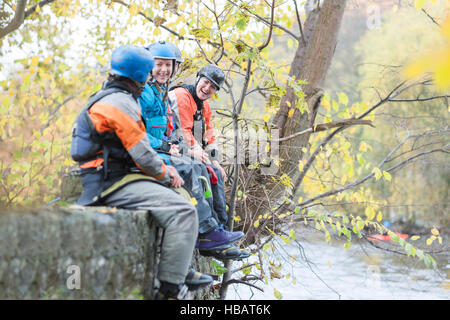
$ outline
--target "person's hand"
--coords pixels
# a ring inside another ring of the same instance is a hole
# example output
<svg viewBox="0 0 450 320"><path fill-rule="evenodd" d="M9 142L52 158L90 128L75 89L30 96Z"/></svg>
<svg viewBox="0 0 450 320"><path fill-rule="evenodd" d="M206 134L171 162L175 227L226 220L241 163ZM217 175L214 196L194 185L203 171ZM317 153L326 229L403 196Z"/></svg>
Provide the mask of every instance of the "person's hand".
<svg viewBox="0 0 450 320"><path fill-rule="evenodd" d="M168 174L171 179L171 186L175 188L177 188L181 187L184 183L184 181L180 176L175 168L171 166L166 165L166 169L168 172Z"/></svg>
<svg viewBox="0 0 450 320"><path fill-rule="evenodd" d="M181 156L179 152L179 148L178 145L174 144L171 144L171 146L169 152L171 155L179 157Z"/></svg>
<svg viewBox="0 0 450 320"><path fill-rule="evenodd" d="M222 176L224 182L226 181L227 177L225 170L222 168L217 160L213 160L212 163L214 166L218 168Z"/></svg>
<svg viewBox="0 0 450 320"><path fill-rule="evenodd" d="M205 163L209 161L209 157L208 155L201 147L197 146L193 148L188 150L188 154L192 156L196 159L200 161Z"/></svg>

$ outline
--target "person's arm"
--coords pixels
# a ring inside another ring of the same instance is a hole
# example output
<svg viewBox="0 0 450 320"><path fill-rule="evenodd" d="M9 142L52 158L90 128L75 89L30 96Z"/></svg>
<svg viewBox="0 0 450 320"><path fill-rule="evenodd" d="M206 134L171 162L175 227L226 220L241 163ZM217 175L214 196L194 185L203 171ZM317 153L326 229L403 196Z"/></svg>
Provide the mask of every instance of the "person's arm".
<svg viewBox="0 0 450 320"><path fill-rule="evenodd" d="M118 106L102 102L98 102L91 107L89 114L94 126L98 132L114 132L121 141L124 147L128 152L135 163L144 173L157 179L165 183L171 182L171 178L167 172L166 167L163 161L151 147L150 142L138 112L129 106L130 102L128 104L118 102Z"/></svg>

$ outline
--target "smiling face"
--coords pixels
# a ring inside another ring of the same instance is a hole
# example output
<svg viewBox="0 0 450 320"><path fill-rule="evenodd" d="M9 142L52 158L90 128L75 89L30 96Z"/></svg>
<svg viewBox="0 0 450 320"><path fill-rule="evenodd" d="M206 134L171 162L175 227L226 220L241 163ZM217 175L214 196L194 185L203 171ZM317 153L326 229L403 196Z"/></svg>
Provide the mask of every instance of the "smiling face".
<svg viewBox="0 0 450 320"><path fill-rule="evenodd" d="M197 84L196 89L196 93L198 98L203 101L208 99L216 92L217 88L209 79L205 77L201 77Z"/></svg>
<svg viewBox="0 0 450 320"><path fill-rule="evenodd" d="M152 71L152 75L153 77L158 83L163 84L167 82L169 80L172 73L172 69L173 61L172 59L167 59L155 58L154 61L154 66Z"/></svg>

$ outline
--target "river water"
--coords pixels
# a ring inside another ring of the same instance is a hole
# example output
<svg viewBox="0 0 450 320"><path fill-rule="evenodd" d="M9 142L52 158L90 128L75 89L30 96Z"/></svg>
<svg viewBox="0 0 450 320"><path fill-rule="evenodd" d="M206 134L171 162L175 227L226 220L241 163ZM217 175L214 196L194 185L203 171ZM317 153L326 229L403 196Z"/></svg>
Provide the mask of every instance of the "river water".
<svg viewBox="0 0 450 320"><path fill-rule="evenodd" d="M278 274L283 277L266 283L259 281L251 282L265 291L263 292L242 284L233 285L228 289L227 299L262 300L270 300L279 298L290 300L320 299L325 300L365 300L380 299L395 300L399 299L416 300L450 300L450 253L445 242L439 246L434 246L433 250L444 251L432 255L439 266L435 269L426 268L424 263L415 258L408 257L375 248L366 242L361 240L352 243L350 248L344 249L344 241L337 239L332 239L330 244L325 242L323 234L306 227L297 227L296 232L296 240L301 244L287 244L281 239L277 241L276 255L268 254L268 258L272 260L274 267L271 272ZM257 262L258 258L253 256L246 262ZM235 261L232 268L238 268L241 264ZM259 270L253 268L251 274L259 274ZM265 274L270 274L269 268L265 268ZM273 272L280 265L281 270ZM273 257L282 255L278 260ZM409 243L414 244L414 240Z"/></svg>

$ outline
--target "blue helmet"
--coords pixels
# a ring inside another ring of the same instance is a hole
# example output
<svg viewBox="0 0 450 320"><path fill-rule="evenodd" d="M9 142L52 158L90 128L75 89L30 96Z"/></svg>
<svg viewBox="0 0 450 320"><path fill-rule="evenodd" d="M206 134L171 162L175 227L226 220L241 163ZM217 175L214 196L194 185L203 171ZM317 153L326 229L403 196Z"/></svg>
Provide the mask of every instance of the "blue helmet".
<svg viewBox="0 0 450 320"><path fill-rule="evenodd" d="M153 57L156 58L165 59L176 60L177 58L172 46L174 46L173 45L165 41L158 41L148 46L146 49L149 50Z"/></svg>
<svg viewBox="0 0 450 320"><path fill-rule="evenodd" d="M144 48L132 45L124 45L115 49L112 54L111 61L111 74L122 76L143 83L145 82L154 65L154 61L152 56L149 51L145 50Z"/></svg>
<svg viewBox="0 0 450 320"><path fill-rule="evenodd" d="M172 49L174 53L176 58L176 62L179 63L183 63L183 61L180 49L174 44L170 42L166 42L171 48Z"/></svg>

